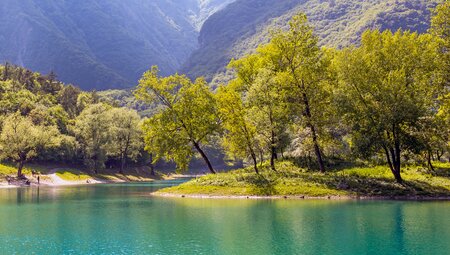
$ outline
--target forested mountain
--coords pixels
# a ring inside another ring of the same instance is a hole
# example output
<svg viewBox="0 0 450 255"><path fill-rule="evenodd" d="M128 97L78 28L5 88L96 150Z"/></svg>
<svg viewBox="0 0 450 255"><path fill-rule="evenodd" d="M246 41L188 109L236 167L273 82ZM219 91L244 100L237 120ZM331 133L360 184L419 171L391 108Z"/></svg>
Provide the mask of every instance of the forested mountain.
<svg viewBox="0 0 450 255"><path fill-rule="evenodd" d="M363 30L370 28L393 29L401 28L424 32L429 26L429 9L442 0L276 0L108 0L89 0L83 1L63 0L2 0L0 7L0 62L9 62L46 74L53 70L63 82L76 84L84 89L130 88L136 85L143 72L153 65L158 65L162 75L167 75L176 72L187 73L191 77L203 75L210 79L218 73L223 72L230 58L239 57L252 50L259 44L267 41L270 29L285 23L294 13L305 12L322 39L321 45L344 46L358 41Z"/></svg>
<svg viewBox="0 0 450 255"><path fill-rule="evenodd" d="M201 75L211 78L218 72L223 71L231 58L237 58L253 50L261 43L267 42L271 29L278 27L282 24L286 26L288 20L295 14L299 12L306 13L316 32L320 36L322 45L336 46L341 47L358 42L363 31L369 28L390 29L394 31L400 28L424 33L429 28L430 10L441 0L333 0L329 1L317 0L240 0L231 4L221 11L211 16L205 23L200 33L199 38L200 47L195 51L182 68L182 72L187 73L193 77Z"/></svg>
<svg viewBox="0 0 450 255"><path fill-rule="evenodd" d="M86 1L34 0L2 0L0 7L0 62L8 61L44 73L49 73L52 69L62 81L76 84L85 89L98 89L128 87L134 86L141 74L152 65L158 65L165 74L174 73L197 46L198 30L208 17L231 1L213 0L126 0L90 0Z"/></svg>

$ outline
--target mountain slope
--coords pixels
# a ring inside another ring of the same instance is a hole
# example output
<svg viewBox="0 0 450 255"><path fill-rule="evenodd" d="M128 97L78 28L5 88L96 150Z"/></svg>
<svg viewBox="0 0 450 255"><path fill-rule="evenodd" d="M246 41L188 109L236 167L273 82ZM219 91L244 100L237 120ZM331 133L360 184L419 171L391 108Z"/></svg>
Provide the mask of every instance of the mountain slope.
<svg viewBox="0 0 450 255"><path fill-rule="evenodd" d="M300 11L306 13L320 38L322 44L340 47L353 43L357 43L362 32L366 29L375 28L396 30L400 28L421 32L425 32L429 28L430 10L441 0L333 0L329 1L317 0L238 0L210 17L204 24L199 37L200 46L184 64L182 71L193 77L202 75L211 80L217 73L224 72L227 64L231 58L236 58L255 49L258 44L266 42L271 29L285 25L292 16Z"/></svg>
<svg viewBox="0 0 450 255"><path fill-rule="evenodd" d="M198 29L210 15L232 1L206 0L126 0L88 0L84 1L38 0L3 0L0 9L0 61L9 61L46 74L53 69L62 81L78 84L85 89L98 89L134 86L141 74L152 65L158 65L164 74L174 73L197 46Z"/></svg>

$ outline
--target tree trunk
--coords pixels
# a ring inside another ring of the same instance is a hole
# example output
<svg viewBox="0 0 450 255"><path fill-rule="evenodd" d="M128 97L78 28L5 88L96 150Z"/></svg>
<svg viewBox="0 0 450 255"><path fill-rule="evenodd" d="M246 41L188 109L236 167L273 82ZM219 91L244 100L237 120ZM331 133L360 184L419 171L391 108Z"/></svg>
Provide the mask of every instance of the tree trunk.
<svg viewBox="0 0 450 255"><path fill-rule="evenodd" d="M24 160L20 160L17 165L18 170L17 173L17 177L20 178L21 178L23 174L22 175L22 171L24 164Z"/></svg>
<svg viewBox="0 0 450 255"><path fill-rule="evenodd" d="M120 174L124 174L124 171L123 173L126 163L126 159L124 155L123 156L122 154L121 159Z"/></svg>
<svg viewBox="0 0 450 255"><path fill-rule="evenodd" d="M318 161L320 172L325 172L325 168L324 163L322 158L322 154L320 148L318 144L317 138L314 126L312 125L310 126L313 138L314 148L316 156Z"/></svg>
<svg viewBox="0 0 450 255"><path fill-rule="evenodd" d="M400 156L401 151L398 143L396 143L395 148L389 148L385 145L383 146L385 151L388 164L394 176L396 181L401 184L403 181L401 175L401 159L400 161L401 154Z"/></svg>
<svg viewBox="0 0 450 255"><path fill-rule="evenodd" d="M431 156L432 152L430 151L428 151L427 154L427 161L429 170L433 171L434 172L435 170L432 164Z"/></svg>
<svg viewBox="0 0 450 255"><path fill-rule="evenodd" d="M275 161L277 158L277 152L275 142L275 133L272 129L271 138L271 157L270 161L271 167L274 172L275 170L276 172Z"/></svg>
<svg viewBox="0 0 450 255"><path fill-rule="evenodd" d="M443 149L442 151L438 150L437 149L436 154L438 161L442 161L441 160L442 157L444 153Z"/></svg>
<svg viewBox="0 0 450 255"><path fill-rule="evenodd" d="M314 149L319 166L320 172L325 172L325 168L323 160L322 155L318 142L317 135L315 127L312 122L312 118L308 97L305 91L302 95L303 97L303 102L305 107L304 116L306 117L307 121L307 125L311 132L314 146ZM304 91L304 85L302 80L302 88Z"/></svg>
<svg viewBox="0 0 450 255"><path fill-rule="evenodd" d="M155 176L155 174L153 162L153 156L151 152L149 155L150 159L149 167L150 167L152 177L153 176Z"/></svg>
<svg viewBox="0 0 450 255"><path fill-rule="evenodd" d="M209 169L209 170L212 174L216 174L215 170L214 170L212 165L207 156L204 152L200 147L198 143L194 141L193 142L194 146L198 152L199 152L206 163Z"/></svg>
<svg viewBox="0 0 450 255"><path fill-rule="evenodd" d="M251 156L253 160L254 165L254 169L257 175L258 174L259 176L259 172L257 164L257 159L256 155L252 150L251 152Z"/></svg>

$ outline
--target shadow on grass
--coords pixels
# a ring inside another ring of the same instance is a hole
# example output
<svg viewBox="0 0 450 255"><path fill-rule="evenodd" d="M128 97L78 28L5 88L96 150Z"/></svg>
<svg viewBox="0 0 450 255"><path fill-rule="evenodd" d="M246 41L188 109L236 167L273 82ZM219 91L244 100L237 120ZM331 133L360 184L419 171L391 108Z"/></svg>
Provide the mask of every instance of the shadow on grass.
<svg viewBox="0 0 450 255"><path fill-rule="evenodd" d="M346 191L362 196L437 196L450 196L450 191L447 189L437 185L432 185L429 183L417 180L410 180L406 181L402 184L397 183L394 179L378 177L356 176L330 175L327 177L313 177L309 180L311 181L322 184L331 189Z"/></svg>
<svg viewBox="0 0 450 255"><path fill-rule="evenodd" d="M254 194L265 195L275 195L276 193L275 187L276 181L273 180L262 175L252 174L247 174L249 175L239 176L235 179L239 182L243 182L249 185L252 193Z"/></svg>
<svg viewBox="0 0 450 255"><path fill-rule="evenodd" d="M340 159L327 158L325 162L325 167L327 172L335 172L340 171L346 169L357 168L362 167L366 167L366 165L362 163L355 162L351 162ZM319 170L319 166L316 160L305 157L301 157L303 158L289 158L288 160L293 163L295 167L301 168L309 170L307 171L318 172Z"/></svg>
<svg viewBox="0 0 450 255"><path fill-rule="evenodd" d="M430 173L434 176L441 177L443 177L450 178L450 167L435 167L435 170Z"/></svg>

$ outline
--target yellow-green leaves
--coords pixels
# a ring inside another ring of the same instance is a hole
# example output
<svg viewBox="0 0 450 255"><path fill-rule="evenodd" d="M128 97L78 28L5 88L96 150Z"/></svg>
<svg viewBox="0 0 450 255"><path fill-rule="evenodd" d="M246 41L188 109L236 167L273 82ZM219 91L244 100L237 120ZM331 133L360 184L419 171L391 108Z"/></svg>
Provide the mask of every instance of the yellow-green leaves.
<svg viewBox="0 0 450 255"><path fill-rule="evenodd" d="M59 146L60 142L59 132L56 126L35 125L29 118L16 114L7 116L3 123L2 131L0 135L0 157L14 160L20 164L19 171L19 176L21 173L21 169L24 163L32 158L37 156L44 152L47 149Z"/></svg>
<svg viewBox="0 0 450 255"><path fill-rule="evenodd" d="M177 164L178 170L186 170L193 155L192 153L193 147L197 150L206 162L211 172L215 172L201 146L207 145L212 137L220 129L220 121L215 99L206 82L201 78L193 82L186 76L177 74L167 77L159 77L157 68L153 67L150 71L146 72L140 82L138 87L135 92L138 99L151 103L157 103L160 105L159 112L144 122L143 126L145 135L146 150L155 155L155 161L162 158L173 161Z"/></svg>

